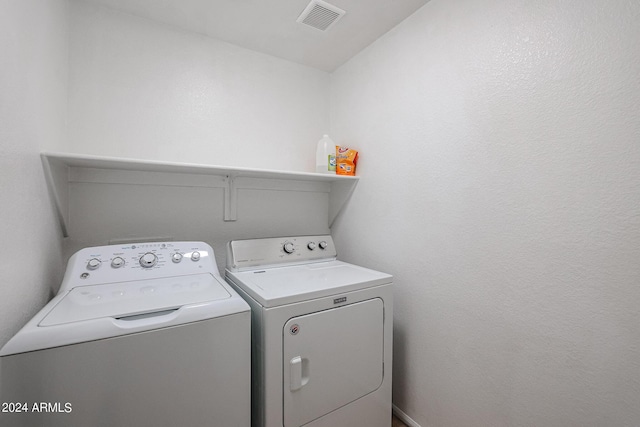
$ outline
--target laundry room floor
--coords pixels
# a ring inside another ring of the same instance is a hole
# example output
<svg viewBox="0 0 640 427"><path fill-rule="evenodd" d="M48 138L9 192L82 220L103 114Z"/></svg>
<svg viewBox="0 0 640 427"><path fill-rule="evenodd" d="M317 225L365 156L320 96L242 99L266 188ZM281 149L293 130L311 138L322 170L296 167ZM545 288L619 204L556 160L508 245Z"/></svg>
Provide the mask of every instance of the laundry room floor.
<svg viewBox="0 0 640 427"><path fill-rule="evenodd" d="M392 418L392 427L408 427L394 415Z"/></svg>

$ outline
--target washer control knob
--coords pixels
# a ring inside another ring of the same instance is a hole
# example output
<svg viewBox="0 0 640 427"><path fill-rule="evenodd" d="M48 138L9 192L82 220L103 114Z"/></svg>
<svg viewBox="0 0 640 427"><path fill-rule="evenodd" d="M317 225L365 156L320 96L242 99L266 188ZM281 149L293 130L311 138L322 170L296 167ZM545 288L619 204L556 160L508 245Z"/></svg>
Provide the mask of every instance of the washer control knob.
<svg viewBox="0 0 640 427"><path fill-rule="evenodd" d="M174 253L172 256L172 261L175 263L179 263L182 261L183 257L184 256L180 253Z"/></svg>
<svg viewBox="0 0 640 427"><path fill-rule="evenodd" d="M89 260L87 264L87 269L90 270L95 270L100 267L101 263L101 261L100 260L96 258L93 258Z"/></svg>
<svg viewBox="0 0 640 427"><path fill-rule="evenodd" d="M317 246L315 242L310 242L307 244L307 248L310 250L314 250L316 247Z"/></svg>
<svg viewBox="0 0 640 427"><path fill-rule="evenodd" d="M194 251L191 255L191 260L195 262L199 261L201 256L200 252L196 251Z"/></svg>
<svg viewBox="0 0 640 427"><path fill-rule="evenodd" d="M320 241L318 244L319 248L323 250L327 248L328 245L326 241Z"/></svg>
<svg viewBox="0 0 640 427"><path fill-rule="evenodd" d="M156 255L154 253L148 252L142 256L139 260L140 265L144 268L150 268L156 265L158 259Z"/></svg>
<svg viewBox="0 0 640 427"><path fill-rule="evenodd" d="M116 269L121 267L125 265L125 260L121 257L116 257L112 259L111 263L111 267Z"/></svg>
<svg viewBox="0 0 640 427"><path fill-rule="evenodd" d="M286 242L283 246L283 250L288 254L290 254L294 252L295 250L294 244L290 242Z"/></svg>

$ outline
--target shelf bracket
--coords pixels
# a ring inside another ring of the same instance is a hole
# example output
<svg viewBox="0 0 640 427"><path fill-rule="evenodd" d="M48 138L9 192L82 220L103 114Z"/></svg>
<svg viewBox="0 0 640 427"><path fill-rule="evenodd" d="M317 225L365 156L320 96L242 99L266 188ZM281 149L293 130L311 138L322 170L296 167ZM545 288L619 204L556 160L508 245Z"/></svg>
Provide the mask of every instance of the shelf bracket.
<svg viewBox="0 0 640 427"><path fill-rule="evenodd" d="M56 211L63 237L69 237L68 225L69 221L68 196L68 179L69 167L62 162L48 157L42 153L41 159L49 193Z"/></svg>
<svg viewBox="0 0 640 427"><path fill-rule="evenodd" d="M226 175L225 179L224 196L224 221L237 221L237 190L236 177L232 175Z"/></svg>
<svg viewBox="0 0 640 427"><path fill-rule="evenodd" d="M329 197L329 227L331 228L338 215L344 207L354 191L357 181L339 181L337 182L332 182Z"/></svg>

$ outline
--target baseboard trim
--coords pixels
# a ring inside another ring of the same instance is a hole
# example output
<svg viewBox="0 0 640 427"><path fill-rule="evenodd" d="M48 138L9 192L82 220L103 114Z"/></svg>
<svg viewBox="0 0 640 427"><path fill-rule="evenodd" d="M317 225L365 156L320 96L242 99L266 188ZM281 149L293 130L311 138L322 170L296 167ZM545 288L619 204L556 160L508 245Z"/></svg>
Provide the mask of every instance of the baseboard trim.
<svg viewBox="0 0 640 427"><path fill-rule="evenodd" d="M419 424L412 419L395 405L396 404L392 404L392 410L396 417L399 419L409 427L421 427Z"/></svg>

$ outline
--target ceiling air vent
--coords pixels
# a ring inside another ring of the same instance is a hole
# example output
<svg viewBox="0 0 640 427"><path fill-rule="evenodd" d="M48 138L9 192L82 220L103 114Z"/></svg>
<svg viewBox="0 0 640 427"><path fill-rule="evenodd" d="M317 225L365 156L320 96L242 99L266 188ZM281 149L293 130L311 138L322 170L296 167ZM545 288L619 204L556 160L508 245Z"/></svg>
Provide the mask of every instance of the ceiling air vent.
<svg viewBox="0 0 640 427"><path fill-rule="evenodd" d="M343 10L321 0L312 0L298 18L297 22L305 24L322 31L326 31L336 23L346 12Z"/></svg>

